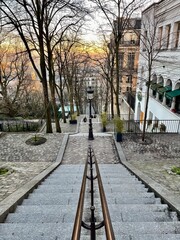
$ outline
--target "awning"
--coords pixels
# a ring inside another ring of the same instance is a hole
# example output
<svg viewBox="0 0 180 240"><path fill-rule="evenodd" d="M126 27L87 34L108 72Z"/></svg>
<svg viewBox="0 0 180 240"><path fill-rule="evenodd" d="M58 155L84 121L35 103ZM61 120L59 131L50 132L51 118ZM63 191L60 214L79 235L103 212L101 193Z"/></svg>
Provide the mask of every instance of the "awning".
<svg viewBox="0 0 180 240"><path fill-rule="evenodd" d="M172 89L172 87L170 86L166 86L164 87L158 88L157 92L158 90L158 93L163 94L165 92L171 91Z"/></svg>
<svg viewBox="0 0 180 240"><path fill-rule="evenodd" d="M165 94L165 97L171 100L174 96L175 97L180 96L180 89L176 89L176 90L168 92Z"/></svg>
<svg viewBox="0 0 180 240"><path fill-rule="evenodd" d="M155 91L159 88L162 88L163 84L164 83L152 83L150 87L151 89Z"/></svg>
<svg viewBox="0 0 180 240"><path fill-rule="evenodd" d="M66 112L70 112L70 106L68 105L69 106L64 106L64 111ZM61 106L58 110L60 113L62 111L62 107ZM74 110L76 113L77 109L76 106L74 106Z"/></svg>
<svg viewBox="0 0 180 240"><path fill-rule="evenodd" d="M149 85L153 84L153 81L147 81L146 84L147 87L149 83Z"/></svg>
<svg viewBox="0 0 180 240"><path fill-rule="evenodd" d="M64 106L64 110L65 112L69 112L70 110L70 106ZM60 111L62 111L62 107L60 107L58 111L62 112Z"/></svg>

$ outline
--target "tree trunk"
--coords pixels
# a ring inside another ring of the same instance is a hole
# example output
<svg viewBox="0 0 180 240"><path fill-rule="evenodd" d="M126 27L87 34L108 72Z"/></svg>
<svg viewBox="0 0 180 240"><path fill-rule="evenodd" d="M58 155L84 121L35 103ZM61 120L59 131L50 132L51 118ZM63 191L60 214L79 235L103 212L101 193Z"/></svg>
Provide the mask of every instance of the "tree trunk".
<svg viewBox="0 0 180 240"><path fill-rule="evenodd" d="M120 118L120 114L119 101L119 43L116 43L116 47L115 45L116 51L116 91L115 95L116 103L116 108L117 114Z"/></svg>
<svg viewBox="0 0 180 240"><path fill-rule="evenodd" d="M149 90L150 86L151 74L151 66L149 69L148 83L147 90L147 95L145 108L145 112L143 125L142 140L143 142L145 139L145 133L146 125L147 113L148 109L149 97Z"/></svg>
<svg viewBox="0 0 180 240"><path fill-rule="evenodd" d="M51 95L51 100L53 111L54 117L56 128L56 132L62 133L61 132L61 131L58 115L58 109L56 104L55 95L55 85L52 83L50 83Z"/></svg>
<svg viewBox="0 0 180 240"><path fill-rule="evenodd" d="M111 83L111 113L113 119L114 117L114 100L113 87Z"/></svg>
<svg viewBox="0 0 180 240"><path fill-rule="evenodd" d="M42 83L43 87L43 91L44 99L45 107L46 123L46 133L52 133L51 117L50 108L50 104L48 95L47 84L48 83L44 82Z"/></svg>

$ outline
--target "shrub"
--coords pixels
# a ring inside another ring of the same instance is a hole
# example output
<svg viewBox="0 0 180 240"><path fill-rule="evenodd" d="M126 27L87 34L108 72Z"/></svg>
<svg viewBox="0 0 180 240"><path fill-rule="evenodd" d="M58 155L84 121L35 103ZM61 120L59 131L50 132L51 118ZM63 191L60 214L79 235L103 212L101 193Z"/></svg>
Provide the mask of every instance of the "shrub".
<svg viewBox="0 0 180 240"><path fill-rule="evenodd" d="M115 131L119 133L122 133L124 128L124 124L123 120L120 119L120 117L115 117L114 119Z"/></svg>
<svg viewBox="0 0 180 240"><path fill-rule="evenodd" d="M101 115L101 120L103 128L105 128L108 122L107 117L107 113L105 112L104 111Z"/></svg>
<svg viewBox="0 0 180 240"><path fill-rule="evenodd" d="M180 175L180 167L177 167L175 166L171 168L171 170L172 172L178 174L176 175Z"/></svg>

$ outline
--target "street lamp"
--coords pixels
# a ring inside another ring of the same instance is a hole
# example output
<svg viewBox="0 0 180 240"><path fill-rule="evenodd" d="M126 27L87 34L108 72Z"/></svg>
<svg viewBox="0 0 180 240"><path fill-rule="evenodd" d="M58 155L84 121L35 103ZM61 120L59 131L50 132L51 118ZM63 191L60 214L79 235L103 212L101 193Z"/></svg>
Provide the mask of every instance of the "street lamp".
<svg viewBox="0 0 180 240"><path fill-rule="evenodd" d="M88 86L87 91L87 99L88 99L90 104L89 107L89 133L88 140L94 140L93 131L92 124L92 120L91 105L91 100L93 99L93 95L94 91L91 86Z"/></svg>

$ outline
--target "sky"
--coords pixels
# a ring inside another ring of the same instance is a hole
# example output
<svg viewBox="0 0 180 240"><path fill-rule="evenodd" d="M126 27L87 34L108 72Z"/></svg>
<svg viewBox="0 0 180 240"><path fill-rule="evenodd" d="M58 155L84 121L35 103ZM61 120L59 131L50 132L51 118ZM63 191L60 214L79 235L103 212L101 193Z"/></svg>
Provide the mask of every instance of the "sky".
<svg viewBox="0 0 180 240"><path fill-rule="evenodd" d="M99 25L104 23L103 22L102 17L100 17L100 13L96 11L94 12L93 12L91 17L89 16L86 18L86 22L84 26L84 31L83 39L88 42L100 42L100 39L98 31ZM147 2L142 10L143 10L153 3L156 2L160 1L158 0L147 0ZM89 8L92 8L92 3L91 3L87 0L86 1L86 3ZM136 12L135 16L138 17L142 16L141 15L140 11L138 12ZM107 29L107 34L109 35L111 34L110 30Z"/></svg>

